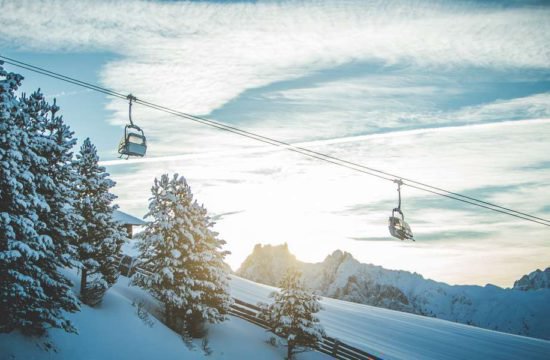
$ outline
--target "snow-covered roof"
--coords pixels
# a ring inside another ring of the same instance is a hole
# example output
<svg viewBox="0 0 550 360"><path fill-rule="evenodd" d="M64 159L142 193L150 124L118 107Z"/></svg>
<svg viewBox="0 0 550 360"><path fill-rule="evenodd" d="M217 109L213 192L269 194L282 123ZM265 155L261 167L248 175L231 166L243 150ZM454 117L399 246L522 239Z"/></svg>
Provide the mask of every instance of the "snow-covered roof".
<svg viewBox="0 0 550 360"><path fill-rule="evenodd" d="M117 210L116 209L113 213L113 217L116 221L125 225L132 225L141 226L146 224L146 222L136 217L121 211Z"/></svg>

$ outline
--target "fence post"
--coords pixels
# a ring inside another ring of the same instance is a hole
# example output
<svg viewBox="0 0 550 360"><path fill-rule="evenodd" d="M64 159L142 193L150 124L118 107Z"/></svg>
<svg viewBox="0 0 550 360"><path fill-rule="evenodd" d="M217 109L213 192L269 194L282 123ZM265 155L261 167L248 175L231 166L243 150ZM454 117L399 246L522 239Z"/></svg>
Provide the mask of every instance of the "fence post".
<svg viewBox="0 0 550 360"><path fill-rule="evenodd" d="M333 348L332 352L332 356L336 358L338 354L338 350L340 345L340 341L335 339Z"/></svg>

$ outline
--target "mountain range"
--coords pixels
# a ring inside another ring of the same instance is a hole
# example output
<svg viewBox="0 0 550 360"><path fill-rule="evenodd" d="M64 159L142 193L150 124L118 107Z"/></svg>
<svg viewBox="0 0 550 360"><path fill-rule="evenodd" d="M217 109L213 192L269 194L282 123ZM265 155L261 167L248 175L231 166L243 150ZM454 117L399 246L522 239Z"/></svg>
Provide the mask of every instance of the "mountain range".
<svg viewBox="0 0 550 360"><path fill-rule="evenodd" d="M303 280L307 287L323 296L348 301L448 320L469 325L515 334L546 339L550 339L550 267L543 271L537 270L516 281L513 288L506 289L490 284L485 286L469 285L452 285L428 279L419 274L406 271L392 270L369 264L360 263L349 253L338 250L327 256L322 263L307 263L299 261L290 252L286 244L275 246L258 244L237 271L237 275L256 282L276 286L286 271L293 266L302 272Z"/></svg>

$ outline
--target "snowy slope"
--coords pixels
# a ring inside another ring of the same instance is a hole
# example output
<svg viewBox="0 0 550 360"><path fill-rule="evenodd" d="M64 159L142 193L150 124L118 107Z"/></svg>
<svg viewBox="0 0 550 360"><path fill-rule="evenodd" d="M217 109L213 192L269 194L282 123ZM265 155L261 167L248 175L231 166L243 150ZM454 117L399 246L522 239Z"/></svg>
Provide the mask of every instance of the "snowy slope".
<svg viewBox="0 0 550 360"><path fill-rule="evenodd" d="M324 309L320 312L319 317L328 334L350 344L386 359L541 359L550 359L550 341L507 334L422 316L337 300L324 298L322 302ZM277 289L232 275L231 286L233 296L244 301L252 303L269 301L269 293Z"/></svg>
<svg viewBox="0 0 550 360"><path fill-rule="evenodd" d="M322 302L324 308L319 315L321 322L329 335L386 359L548 359L550 354L550 342L536 339L506 334L421 316L326 298ZM156 301L138 288L128 286L128 279L122 277L117 284L110 290L100 308L93 309L83 305L82 312L69 315L79 329L81 335L67 334L58 330L51 330L49 341L55 344L57 351L46 352L40 348L44 342L23 337L19 334L0 334L0 359L169 359L199 359L205 357L200 341L194 341L195 350L189 350L179 336L155 319L152 328L145 324L136 314L137 309L131 302L142 301L148 309L154 309ZM264 330L235 317L230 317L230 321L211 326L209 330L209 346L214 352L208 357L214 359L284 359L284 348L273 348L265 342L269 336ZM233 276L230 283L233 297L252 303L271 301L268 296L275 288ZM327 358L324 354L310 352L298 355L303 360Z"/></svg>
<svg viewBox="0 0 550 360"><path fill-rule="evenodd" d="M544 288L546 272L536 272L521 280L525 288L540 287L538 291L520 291L516 289L503 289L494 285L480 286L454 286L424 278L418 274L405 271L388 270L378 266L360 263L349 253L336 251L320 263L312 264L298 262L285 245L279 246L256 246L252 255L248 257L236 274L248 279L270 285L275 285L289 266L298 266L303 272L303 277L307 286L327 297L433 317L515 334L550 339L550 288ZM286 266L271 267L271 264L278 262Z"/></svg>
<svg viewBox="0 0 550 360"><path fill-rule="evenodd" d="M128 287L128 278L121 277L116 285L109 290L100 308L94 309L83 305L81 312L69 316L79 330L79 335L70 334L57 330L51 330L49 339L30 339L18 333L0 334L0 360L27 360L38 359L75 360L79 359L92 360L116 359L121 360L129 359L134 360L159 359L163 360L200 359L206 358L199 339L194 341L194 350L190 350L184 343L180 336L152 317L154 324L150 328L136 314L137 308L131 304L136 300L144 301L147 307L154 306L156 302L137 287ZM275 348L265 342L271 336L264 330L241 319L231 316L229 321L210 326L208 334L209 346L213 353L207 358L216 359L283 359L286 353L286 347ZM307 352L299 355L298 359L305 360L328 359L326 355L316 352ZM57 351L44 351L46 341L53 343Z"/></svg>

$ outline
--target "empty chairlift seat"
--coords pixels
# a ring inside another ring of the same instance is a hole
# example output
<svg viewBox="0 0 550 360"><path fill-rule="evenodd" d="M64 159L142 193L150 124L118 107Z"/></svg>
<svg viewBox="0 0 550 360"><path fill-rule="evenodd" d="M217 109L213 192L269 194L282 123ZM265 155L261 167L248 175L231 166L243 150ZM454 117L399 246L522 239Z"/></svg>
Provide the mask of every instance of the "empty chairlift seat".
<svg viewBox="0 0 550 360"><path fill-rule="evenodd" d="M134 125L126 125L124 135L120 142L118 151L121 156L132 156L143 157L146 153L147 147L147 143L146 138L143 131L138 126Z"/></svg>

